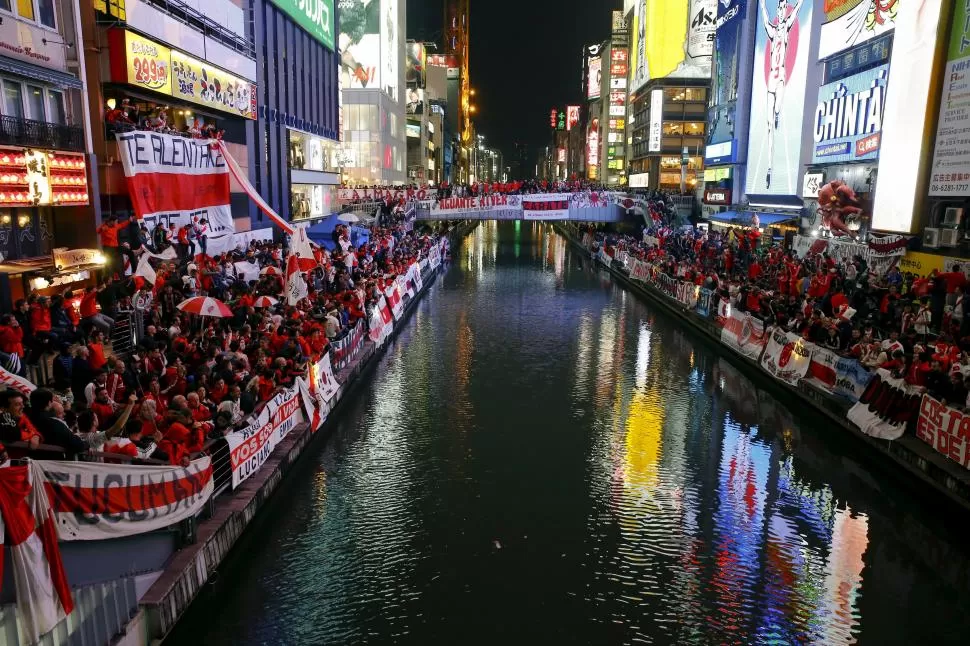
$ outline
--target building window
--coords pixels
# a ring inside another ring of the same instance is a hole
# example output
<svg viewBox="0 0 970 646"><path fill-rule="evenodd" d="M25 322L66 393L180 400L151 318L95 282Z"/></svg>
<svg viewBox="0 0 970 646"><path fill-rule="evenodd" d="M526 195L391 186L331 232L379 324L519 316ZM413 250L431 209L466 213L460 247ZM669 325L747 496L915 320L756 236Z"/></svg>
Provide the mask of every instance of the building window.
<svg viewBox="0 0 970 646"><path fill-rule="evenodd" d="M0 0L0 9L14 14L24 19L36 22L52 29L56 29L55 0Z"/></svg>
<svg viewBox="0 0 970 646"><path fill-rule="evenodd" d="M4 99L4 114L15 117L20 119L24 119L24 110L22 92L20 83L5 80L3 81Z"/></svg>
<svg viewBox="0 0 970 646"><path fill-rule="evenodd" d="M48 121L55 124L66 125L66 115L63 92L56 90L47 90L48 100Z"/></svg>
<svg viewBox="0 0 970 646"><path fill-rule="evenodd" d="M28 117L37 121L46 121L46 115L44 91L42 87L31 85L27 85L27 89Z"/></svg>

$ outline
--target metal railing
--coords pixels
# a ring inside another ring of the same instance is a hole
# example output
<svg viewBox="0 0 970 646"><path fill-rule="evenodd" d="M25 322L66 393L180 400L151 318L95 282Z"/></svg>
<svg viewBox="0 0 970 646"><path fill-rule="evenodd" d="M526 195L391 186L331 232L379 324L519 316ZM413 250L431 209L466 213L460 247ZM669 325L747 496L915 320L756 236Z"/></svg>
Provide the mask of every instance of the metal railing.
<svg viewBox="0 0 970 646"><path fill-rule="evenodd" d="M13 145L27 147L50 148L61 150L84 152L83 128L76 126L64 125L15 117L10 115L0 115L0 144Z"/></svg>
<svg viewBox="0 0 970 646"><path fill-rule="evenodd" d="M255 59L255 43L252 39L241 36L190 6L178 0L146 0L146 2L186 25L202 33L206 38L210 38L250 58Z"/></svg>

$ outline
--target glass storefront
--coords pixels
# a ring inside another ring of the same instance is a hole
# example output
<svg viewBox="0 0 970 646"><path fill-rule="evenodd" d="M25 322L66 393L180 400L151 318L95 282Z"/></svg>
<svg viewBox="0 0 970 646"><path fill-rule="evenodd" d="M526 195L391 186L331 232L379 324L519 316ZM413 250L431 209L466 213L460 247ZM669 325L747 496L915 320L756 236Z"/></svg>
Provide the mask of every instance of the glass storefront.
<svg viewBox="0 0 970 646"><path fill-rule="evenodd" d="M336 173L340 173L339 162L341 144L335 141L294 130L289 130L289 136L290 142L289 153L291 169L320 171Z"/></svg>
<svg viewBox="0 0 970 646"><path fill-rule="evenodd" d="M334 185L324 185L292 184L291 189L291 220L295 222L325 217L336 212L336 206L338 186Z"/></svg>

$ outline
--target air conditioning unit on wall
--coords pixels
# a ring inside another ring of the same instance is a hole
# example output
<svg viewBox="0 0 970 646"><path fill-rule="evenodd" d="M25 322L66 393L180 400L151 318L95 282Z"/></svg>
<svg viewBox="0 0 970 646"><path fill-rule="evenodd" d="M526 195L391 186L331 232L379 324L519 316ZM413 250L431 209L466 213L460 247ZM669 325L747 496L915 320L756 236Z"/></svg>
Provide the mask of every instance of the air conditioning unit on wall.
<svg viewBox="0 0 970 646"><path fill-rule="evenodd" d="M959 244L960 232L958 229L942 229L940 232L940 244L944 247L955 247Z"/></svg>
<svg viewBox="0 0 970 646"><path fill-rule="evenodd" d="M953 207L949 207L945 209L943 221L943 226L952 227L959 227L962 221L964 210L963 208Z"/></svg>
<svg viewBox="0 0 970 646"><path fill-rule="evenodd" d="M939 248L940 244L940 230L937 228L925 228L923 234L923 246L927 248Z"/></svg>

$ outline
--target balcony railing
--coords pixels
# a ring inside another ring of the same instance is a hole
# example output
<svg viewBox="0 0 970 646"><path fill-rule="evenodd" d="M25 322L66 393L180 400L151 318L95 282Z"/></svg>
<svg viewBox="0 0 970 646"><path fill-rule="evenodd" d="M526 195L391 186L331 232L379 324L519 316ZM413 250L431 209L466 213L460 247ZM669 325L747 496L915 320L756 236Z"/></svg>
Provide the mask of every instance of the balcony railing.
<svg viewBox="0 0 970 646"><path fill-rule="evenodd" d="M48 148L69 151L84 152L84 142L83 129L79 127L25 119L7 115L0 115L0 145L11 145L27 147Z"/></svg>

